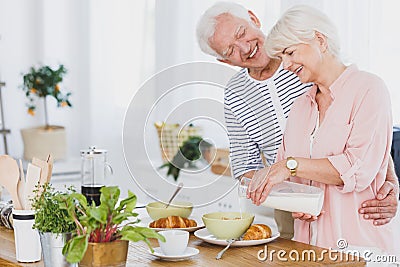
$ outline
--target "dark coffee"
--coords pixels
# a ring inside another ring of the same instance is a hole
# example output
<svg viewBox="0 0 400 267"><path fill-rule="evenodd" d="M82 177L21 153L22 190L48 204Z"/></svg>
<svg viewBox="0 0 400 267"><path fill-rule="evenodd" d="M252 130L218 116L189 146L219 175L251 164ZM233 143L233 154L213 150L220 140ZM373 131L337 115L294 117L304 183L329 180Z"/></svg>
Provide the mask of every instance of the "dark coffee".
<svg viewBox="0 0 400 267"><path fill-rule="evenodd" d="M101 194L100 189L104 186L102 185L82 185L81 188L81 192L86 198L88 202L88 205L91 205L94 200L96 206L99 206L100 204L100 196Z"/></svg>

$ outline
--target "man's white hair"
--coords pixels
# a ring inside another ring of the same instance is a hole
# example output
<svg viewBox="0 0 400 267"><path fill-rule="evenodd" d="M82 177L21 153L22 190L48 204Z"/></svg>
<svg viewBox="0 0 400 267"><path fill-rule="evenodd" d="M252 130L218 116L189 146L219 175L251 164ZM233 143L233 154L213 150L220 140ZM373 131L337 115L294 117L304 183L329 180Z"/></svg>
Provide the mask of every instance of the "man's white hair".
<svg viewBox="0 0 400 267"><path fill-rule="evenodd" d="M339 57L340 51L340 44L337 29L330 19L325 14L318 10L309 6L303 5L299 5L291 8L286 11L271 30L266 39L265 46L267 53L270 57L275 57L286 48L300 43L309 44L315 37L315 33L318 32L324 35L327 40L327 50L336 57Z"/></svg>
<svg viewBox="0 0 400 267"><path fill-rule="evenodd" d="M218 2L208 9L205 12L200 18L198 22L196 31L198 43L202 51L207 54L218 57L222 56L220 55L210 47L209 42L210 38L214 35L217 22L217 17L223 14L229 14L236 17L251 21L248 11L245 7L236 3L230 2Z"/></svg>

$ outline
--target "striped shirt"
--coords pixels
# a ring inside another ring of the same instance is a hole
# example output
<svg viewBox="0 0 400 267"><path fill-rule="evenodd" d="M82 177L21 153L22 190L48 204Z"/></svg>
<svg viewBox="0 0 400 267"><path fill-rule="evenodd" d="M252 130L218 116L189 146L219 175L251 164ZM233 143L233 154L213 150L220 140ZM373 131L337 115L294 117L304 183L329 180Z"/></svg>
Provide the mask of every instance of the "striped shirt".
<svg viewBox="0 0 400 267"><path fill-rule="evenodd" d="M238 177L249 171L260 169L264 167L262 160L260 150L266 159L267 164L272 164L275 159L277 150L281 143L286 122L291 107L295 99L308 90L312 84L302 84L296 74L283 69L281 65L274 75L270 78L266 80L260 81L253 79L248 73L247 69L240 70L229 82L225 90L224 105L225 118L230 144L230 158L234 177Z"/></svg>

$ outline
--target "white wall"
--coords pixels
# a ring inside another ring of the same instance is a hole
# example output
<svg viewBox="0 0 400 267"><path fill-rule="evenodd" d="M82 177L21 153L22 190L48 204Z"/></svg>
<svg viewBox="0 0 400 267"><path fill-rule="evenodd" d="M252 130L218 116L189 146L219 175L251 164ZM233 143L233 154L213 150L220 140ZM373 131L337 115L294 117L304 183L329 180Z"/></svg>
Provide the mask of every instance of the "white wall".
<svg viewBox="0 0 400 267"><path fill-rule="evenodd" d="M88 110L90 117L88 128L91 132L90 144L94 144L109 151L108 159L114 169L114 183L120 184L124 189L122 193L126 194L127 187L140 196L143 194L135 185L127 170L123 156L122 135L123 121L128 104L142 83L154 73L154 46L153 1L114 1L102 0L100 1L90 1L90 9L88 13L89 21L89 39L90 45L89 58L90 72L89 76L90 84L90 98Z"/></svg>
<svg viewBox="0 0 400 267"><path fill-rule="evenodd" d="M55 66L60 63L64 64L68 70L61 88L72 92L71 100L73 108L58 109L53 99L48 99L49 123L65 126L67 131L68 157L79 157L79 151L93 145L109 150L109 161L115 168L114 183L123 184L125 188L134 186L125 166L122 150L122 127L125 110L130 100L143 81L153 74L154 58L153 26L152 1L126 1L34 0L20 0L14 1L0 0L0 34L2 38L0 42L0 78L8 84L3 90L3 96L6 127L11 129L11 134L7 136L8 142L9 154L16 158L22 157L23 145L19 130L26 127L44 125L43 105L38 102L36 115L32 117L27 114L25 105L26 99L22 90L18 88L22 83L22 73L28 70L30 66L43 63Z"/></svg>
<svg viewBox="0 0 400 267"><path fill-rule="evenodd" d="M23 4L22 2L1 0L0 3L0 33L1 37L0 44L0 74L1 80L7 83L6 87L2 89L4 116L5 124L7 128L11 129L12 134L7 137L9 141L9 154L20 156L22 151L22 143L19 130L22 126L27 126L34 125L37 118L32 119L27 116L25 105L25 98L22 91L18 87L22 82L21 71L31 64L32 61L36 61L40 58L39 43L41 33L29 30L33 28L39 28L39 21L35 19L35 14L39 8L35 3L31 2ZM3 149L3 145L1 141L1 149Z"/></svg>
<svg viewBox="0 0 400 267"><path fill-rule="evenodd" d="M27 114L27 110L25 105L27 101L20 87L22 83L22 73L28 71L30 66L42 63L56 66L60 63L64 64L69 71L61 85L61 90L65 89L73 93L72 103L74 107L61 109L56 108L56 102L52 99L48 98L49 123L65 126L67 130L68 152L69 156L78 156L83 143L89 140L88 124L90 115L84 107L88 104L89 89L88 68L88 38L87 7L86 2L77 0L68 2L64 1L12 1L0 0L0 32L1 36L0 47L1 58L0 63L0 71L2 80L6 82L6 86L3 90L3 101L6 127L11 129L11 134L7 136L9 150L9 154L17 158L22 157L23 147L19 129L27 127L44 125L43 102L37 101L37 114L33 117Z"/></svg>
<svg viewBox="0 0 400 267"><path fill-rule="evenodd" d="M203 54L198 47L195 38L195 26L200 15L216 1L210 0L199 1L177 0L143 0L139 1L121 0L0 0L0 78L8 84L3 90L3 101L5 112L5 125L13 131L8 135L9 153L16 158L21 157L23 148L19 131L21 128L42 125L44 120L42 105L38 104L37 116L33 117L27 115L25 106L26 100L23 92L19 87L22 83L21 73L27 71L31 65L41 63L53 65L63 62L69 71L61 87L72 92L72 109L57 109L54 102L49 101L49 115L51 123L66 126L68 142L68 156L79 157L79 150L94 144L109 151L109 159L115 170L115 181L124 186L137 190L126 169L122 151L122 127L125 110L140 85L158 71L170 66L186 62L201 60L215 62L214 58ZM372 1L322 1L318 0L298 1L249 1L241 0L240 3L255 11L264 26L262 30L267 31L281 14L281 9L296 3L304 2L324 9L338 26L342 34L343 48L350 61L359 63L362 68L375 72L385 79L392 94L395 123L400 123L400 110L397 104L400 100L396 77L397 67L400 57L397 47L400 40L398 28L400 18L397 14L399 5L396 0ZM150 91L147 96L151 99L153 95ZM0 154L3 148L0 141ZM153 145L158 146L156 139Z"/></svg>

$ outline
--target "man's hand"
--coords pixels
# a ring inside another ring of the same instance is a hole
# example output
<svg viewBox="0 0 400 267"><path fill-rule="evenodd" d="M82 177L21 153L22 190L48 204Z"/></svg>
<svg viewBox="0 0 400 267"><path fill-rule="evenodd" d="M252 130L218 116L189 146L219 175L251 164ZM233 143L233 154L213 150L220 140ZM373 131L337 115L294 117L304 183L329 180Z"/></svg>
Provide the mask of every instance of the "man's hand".
<svg viewBox="0 0 400 267"><path fill-rule="evenodd" d="M376 199L373 199L365 201L361 204L361 208L359 209L359 213L363 214L363 218L369 220L373 220L373 225L383 225L389 223L396 214L398 203L398 191L399 189L396 185L389 181L385 181L385 182L379 190Z"/></svg>

